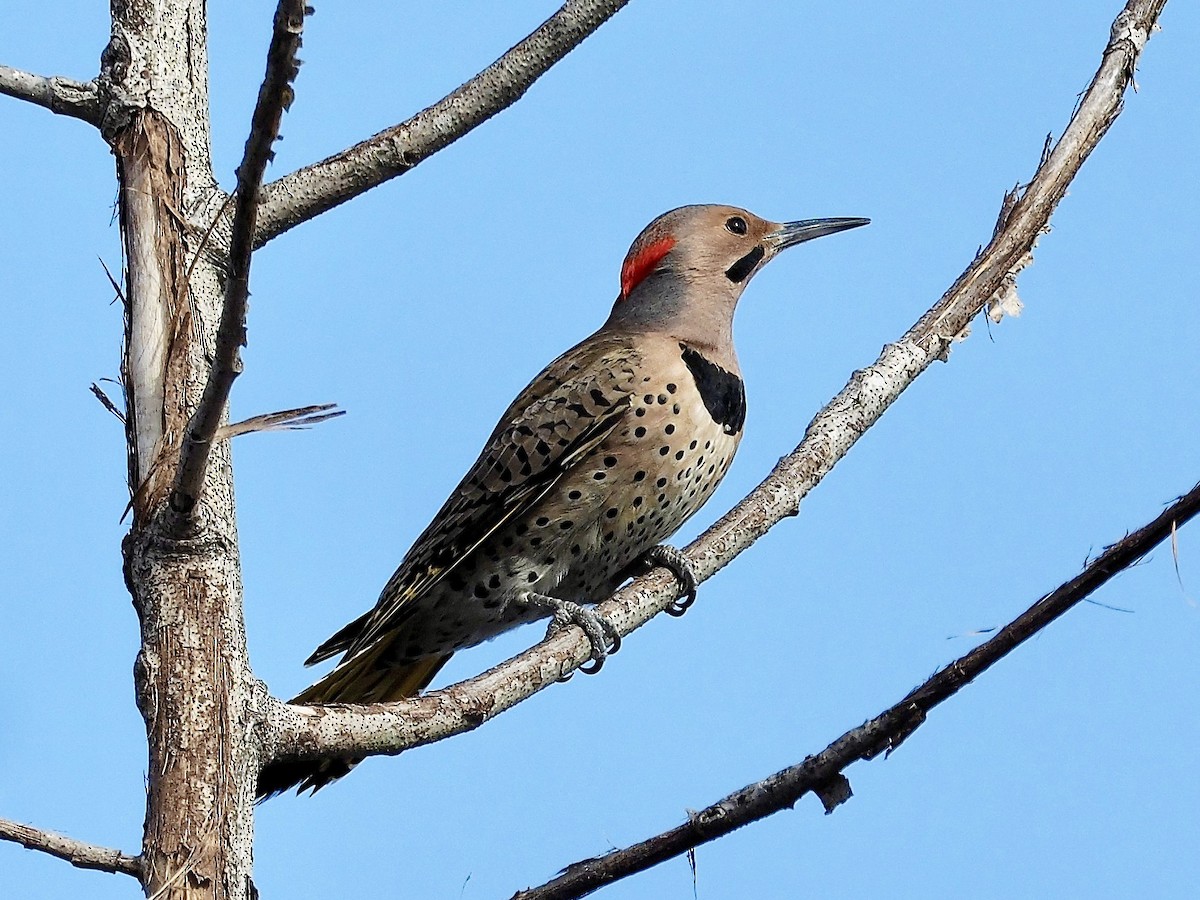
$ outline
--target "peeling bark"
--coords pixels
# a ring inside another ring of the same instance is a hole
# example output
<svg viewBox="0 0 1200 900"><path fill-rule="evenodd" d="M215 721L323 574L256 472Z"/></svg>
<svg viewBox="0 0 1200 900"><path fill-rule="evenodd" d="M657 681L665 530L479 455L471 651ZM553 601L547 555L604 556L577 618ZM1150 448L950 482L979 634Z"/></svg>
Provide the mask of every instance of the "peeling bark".
<svg viewBox="0 0 1200 900"><path fill-rule="evenodd" d="M120 223L125 261L125 338L121 372L126 394L129 479L136 524L144 523L162 495L162 457L177 456L186 394L184 389L191 321L185 278L184 222L181 217L186 180L181 141L169 121L152 110L136 112L129 126L117 133L113 143L120 189Z"/></svg>

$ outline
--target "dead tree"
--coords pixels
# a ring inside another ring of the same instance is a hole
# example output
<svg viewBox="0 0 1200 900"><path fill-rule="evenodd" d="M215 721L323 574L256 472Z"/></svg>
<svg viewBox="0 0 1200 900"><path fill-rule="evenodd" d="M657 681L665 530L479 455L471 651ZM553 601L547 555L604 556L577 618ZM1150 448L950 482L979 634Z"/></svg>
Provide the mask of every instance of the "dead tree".
<svg viewBox="0 0 1200 900"><path fill-rule="evenodd" d="M210 153L205 5L201 0L113 0L111 36L97 77L87 83L0 68L0 91L94 126L115 155L124 268L118 286L126 314L121 377L128 457L131 527L123 545L125 579L142 627L134 682L149 748L146 826L141 853L128 855L13 823L0 823L0 836L87 867L132 875L152 898L255 897L251 870L255 779L266 761L393 754L475 728L568 674L588 660L588 642L575 628L477 677L410 701L367 707L293 707L271 696L249 667L242 610L242 586L228 442L239 433L316 422L337 412L323 405L228 423L227 402L241 365L252 252L275 237L407 171L513 103L538 78L625 5L628 0L571 0L528 37L466 84L416 116L323 161L263 185L282 116L292 100L306 10L302 0L280 0L236 192L227 195L215 182ZM912 381L947 352L982 312L997 320L1017 306L1015 282L1075 173L1112 124L1165 0L1130 0L1115 20L1100 66L1061 138L1048 144L1034 178L1007 194L992 238L937 304L850 382L814 419L801 442L756 489L686 550L703 579L713 575L781 520L798 513L800 502ZM560 881L528 896L577 896L816 792L830 809L849 795L843 767L894 747L924 721L925 713L1049 620L1043 600L1029 621L1003 632L994 657L963 659L883 716L768 785L760 784L705 811L645 852L573 866ZM1098 558L1066 597L1073 603L1137 559L1196 512L1195 490L1141 533ZM660 572L626 587L599 608L623 635L637 629L677 600L673 579Z"/></svg>

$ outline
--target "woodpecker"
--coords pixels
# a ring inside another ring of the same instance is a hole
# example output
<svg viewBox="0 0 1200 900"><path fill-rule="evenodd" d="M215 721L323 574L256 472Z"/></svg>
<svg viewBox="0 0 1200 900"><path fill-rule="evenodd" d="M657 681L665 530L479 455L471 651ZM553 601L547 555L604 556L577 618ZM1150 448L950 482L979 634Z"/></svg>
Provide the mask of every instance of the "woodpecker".
<svg viewBox="0 0 1200 900"><path fill-rule="evenodd" d="M735 306L752 277L782 250L803 242L870 223L865 218L820 218L776 224L729 205L692 205L673 210L652 221L633 242L620 271L620 292L604 325L544 368L504 412L478 458L387 582L375 607L334 634L305 661L308 666L341 654L337 667L291 701L300 704L384 702L414 696L425 688L451 655L524 623L551 617L550 632L578 624L591 640L593 672L619 644L615 629L587 606L606 599L622 582L659 564L673 571L683 595L668 611L681 615L695 596L696 577L687 558L663 542L705 503L729 468L743 433L747 405L732 333ZM274 764L259 775L259 798L294 788L316 790L348 772L356 760L325 760Z"/></svg>

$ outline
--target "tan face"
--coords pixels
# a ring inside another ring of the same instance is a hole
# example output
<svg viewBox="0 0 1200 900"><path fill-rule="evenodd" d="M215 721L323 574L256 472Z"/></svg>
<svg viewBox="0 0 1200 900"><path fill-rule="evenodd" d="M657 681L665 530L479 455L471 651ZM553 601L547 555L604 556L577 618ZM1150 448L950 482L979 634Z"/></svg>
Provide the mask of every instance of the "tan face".
<svg viewBox="0 0 1200 900"><path fill-rule="evenodd" d="M771 222L740 208L721 205L698 205L678 208L655 219L634 242L622 268L622 298L626 298L651 275L672 272L692 283L703 282L714 288L723 287L736 296L760 268L783 249L811 239L866 224L870 220L855 218L826 218L784 223Z"/></svg>
<svg viewBox="0 0 1200 900"><path fill-rule="evenodd" d="M622 297L627 298L648 276L665 271L672 271L691 280L728 273L727 278L731 285L743 285L756 270L777 251L765 238L779 226L742 209L730 206L706 205L683 207L664 214L650 223L633 243L622 268Z"/></svg>
<svg viewBox="0 0 1200 900"><path fill-rule="evenodd" d="M866 219L818 219L786 223L769 222L741 208L721 205L685 206L654 219L634 242L621 269L621 291L603 329L641 334L663 334L694 348L704 348L706 357L729 372L738 371L732 333L735 308L752 276L783 249L811 238L867 223Z"/></svg>

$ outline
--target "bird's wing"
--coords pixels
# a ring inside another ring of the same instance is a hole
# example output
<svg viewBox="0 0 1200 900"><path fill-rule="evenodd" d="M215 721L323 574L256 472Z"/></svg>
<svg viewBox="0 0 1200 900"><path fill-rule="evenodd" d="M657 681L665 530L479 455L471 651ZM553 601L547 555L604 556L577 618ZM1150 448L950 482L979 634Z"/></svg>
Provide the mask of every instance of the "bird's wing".
<svg viewBox="0 0 1200 900"><path fill-rule="evenodd" d="M591 337L552 362L512 403L496 427L482 453L433 520L417 540L383 590L377 606L323 643L308 661L309 665L345 651L349 658L361 652L403 621L430 588L457 568L502 525L527 512L545 496L566 473L586 459L618 425L631 406L639 355L625 339Z"/></svg>

